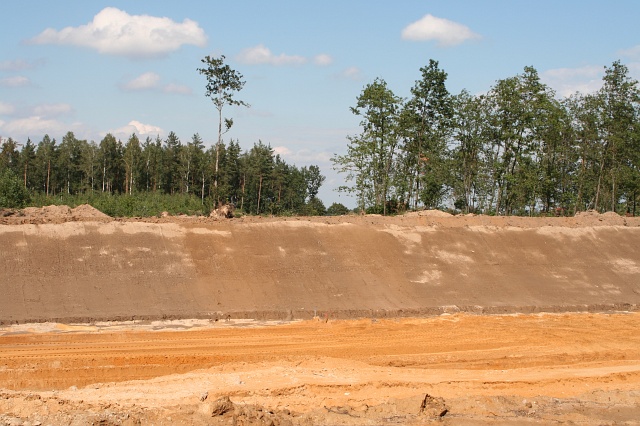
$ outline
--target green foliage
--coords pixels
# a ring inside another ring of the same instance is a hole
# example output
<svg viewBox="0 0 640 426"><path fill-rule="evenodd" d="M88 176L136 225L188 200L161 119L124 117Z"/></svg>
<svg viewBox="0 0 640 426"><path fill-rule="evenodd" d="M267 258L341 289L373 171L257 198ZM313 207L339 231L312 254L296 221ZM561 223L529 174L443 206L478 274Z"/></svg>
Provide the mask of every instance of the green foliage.
<svg viewBox="0 0 640 426"><path fill-rule="evenodd" d="M222 136L229 131L233 124L233 119L224 118L225 128L223 132L223 117L222 112L225 105L232 105L250 107L246 102L235 99L236 94L241 91L245 84L242 74L237 71L232 69L224 63L225 57L223 54L220 58L214 58L207 56L201 61L206 67L196 69L200 74L204 75L207 81L206 88L206 96L212 100L218 112L218 137L215 147L215 165L213 173L213 190L216 201L220 201L221 195L220 193L219 182L221 178L220 173L221 150L223 145Z"/></svg>
<svg viewBox="0 0 640 426"><path fill-rule="evenodd" d="M323 216L327 214L327 210L321 200L315 197L312 197L307 204L303 207L302 213L307 216Z"/></svg>
<svg viewBox="0 0 640 426"><path fill-rule="evenodd" d="M324 214L324 208L318 200L307 202L310 194L316 194L325 178L316 165L299 168L288 164L272 151L271 147L260 142L244 153L237 141L232 140L228 146L220 145L219 186L215 186L214 171L216 152L215 147L205 151L203 142L197 133L186 145L172 131L164 141L159 137L154 140L147 138L142 145L135 134L130 136L125 146L110 133L99 144L76 139L70 131L59 145L46 135L36 148L29 140L22 152L16 151L14 143L4 152L15 152L15 167L1 166L1 170L19 170L23 188L27 184L33 195L32 205L67 204L71 206L88 203L112 216L155 216L166 210L172 214L207 214L220 203L234 203L239 210L251 214L291 215L310 214Z"/></svg>
<svg viewBox="0 0 640 426"><path fill-rule="evenodd" d="M447 73L440 69L438 61L430 60L428 66L420 68L422 78L416 82L411 91L412 96L404 105L400 123L404 140L402 151L405 174L399 182L400 197L407 202L413 200L414 207L420 202L427 208L437 208L446 196L450 165L447 150L447 140L452 131L454 110L453 100L446 87Z"/></svg>
<svg viewBox="0 0 640 426"><path fill-rule="evenodd" d="M340 203L334 203L330 205L326 212L326 215L331 216L336 216L345 215L349 214L350 210L347 207Z"/></svg>
<svg viewBox="0 0 640 426"><path fill-rule="evenodd" d="M9 167L0 167L0 208L23 208L29 201L30 197L26 188L13 171Z"/></svg>
<svg viewBox="0 0 640 426"><path fill-rule="evenodd" d="M206 66L196 69L200 74L204 75L207 81L206 88L206 96L211 98L217 109L221 110L224 105L240 105L249 106L244 102L233 98L237 92L241 91L245 84L242 74L232 69L224 63L225 58L222 54L220 58L214 58L207 56L200 61ZM232 122L227 122L227 128L231 127Z"/></svg>
<svg viewBox="0 0 640 426"><path fill-rule="evenodd" d="M349 143L346 155L340 156L336 155L330 160L334 163L334 168L340 172L347 173L346 180L355 182L352 186L341 187L340 190L356 194L360 208L364 208L368 205L385 205L392 186L395 152L399 139L399 114L402 100L391 91L384 80L377 78L374 82L365 86L357 100L357 105L350 110L356 115L362 116L361 126L363 130L360 135L348 137Z"/></svg>
<svg viewBox="0 0 640 426"><path fill-rule="evenodd" d="M407 100L397 97L381 77L364 87L351 111L361 117L361 133L348 136L347 154L332 157L333 168L346 175L346 184L339 189L357 195L357 212L364 210L384 214L400 213L409 208L438 208L495 215L554 215L557 209L572 213L587 209L635 213L640 192L640 89L627 68L618 61L606 68L602 88L593 94L576 94L562 100L541 81L534 67L525 67L523 73L497 81L486 94L474 96L465 91L452 97L445 86L447 75L433 59L420 72ZM143 216L169 213L205 214L219 203L232 203L244 214L294 215L303 214L341 214L345 207L335 203L327 209L316 196L325 179L318 166L298 167L286 163L270 146L260 141L244 153L237 141L223 142L222 106L246 104L233 98L243 85L242 76L224 64L224 59L206 58L200 72L208 78L207 93L218 110L218 140L208 149L197 134L185 144L172 132L165 138L146 139L142 144L134 134L124 144L109 133L99 142L80 140L70 131L58 142L46 134L38 144L4 139L0 150L0 165L6 194L12 194L12 205L25 205L23 189L28 188L34 205L89 203L114 216ZM234 122L224 119L225 134Z"/></svg>
<svg viewBox="0 0 640 426"><path fill-rule="evenodd" d="M48 205L67 205L72 208L84 204L88 204L108 215L114 217L144 217L159 216L165 211L173 215L183 214L190 215L207 215L211 210L212 206L208 204L203 205L198 197L186 194L173 194L153 193L115 194L96 192L95 193L70 195L65 193L55 196L47 196L41 193L35 194L30 203L31 206L40 207Z"/></svg>
<svg viewBox="0 0 640 426"><path fill-rule="evenodd" d="M438 62L431 60L428 66L421 68L421 77L411 90L411 98L397 103L380 101L393 96L382 79L377 79L365 88L352 111L363 116L361 135L348 136L347 154L332 158L336 170L345 174L349 184L339 189L357 195L360 209L387 214L395 212L392 201L403 207L455 209L459 211L503 215L522 215L553 214L557 208L572 212L589 209L635 213L640 190L640 91L637 81L630 78L628 69L618 61L605 68L604 85L598 92L586 95L577 94L561 101L551 89L542 83L535 68L527 66L522 74L499 80L485 95L473 96L464 90L457 96L450 96L445 85L447 74L438 68Z"/></svg>

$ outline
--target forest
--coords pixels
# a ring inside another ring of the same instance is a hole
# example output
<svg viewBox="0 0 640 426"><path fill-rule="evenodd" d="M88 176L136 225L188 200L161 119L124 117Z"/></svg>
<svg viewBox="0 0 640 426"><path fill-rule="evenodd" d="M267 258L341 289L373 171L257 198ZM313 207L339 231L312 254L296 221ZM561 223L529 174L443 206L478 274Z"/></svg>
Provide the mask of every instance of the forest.
<svg viewBox="0 0 640 426"><path fill-rule="evenodd" d="M249 150L243 152L238 142L233 140L217 149L215 145L206 150L200 135L196 134L184 144L173 131L164 139L147 137L143 142L133 133L125 143L108 134L98 143L78 139L69 131L59 143L46 134L36 145L29 138L19 151L17 142L10 138L4 140L0 154L0 173L17 180L26 191L21 196L16 188L13 199L25 201L14 203L13 207L64 203L74 205L86 202L110 215L121 216L140 216L155 215L165 210L171 213L206 214L220 203L233 203L240 211L250 214L293 214L316 215L325 213L325 207L316 195L324 179L318 166L300 167L288 164L267 145L259 141ZM217 174L214 166L217 157L219 166Z"/></svg>
<svg viewBox="0 0 640 426"><path fill-rule="evenodd" d="M364 87L350 111L361 118L361 133L347 136L346 153L332 157L333 167L345 177L345 184L338 189L356 197L358 212L393 214L412 209L437 208L455 212L500 215L567 215L590 209L636 215L640 184L640 89L626 66L617 61L604 69L603 85L597 92L560 97L541 81L536 69L529 66L516 76L498 80L486 93L474 95L465 90L453 95L446 88L447 73L432 59L412 86L408 100L397 96L380 77ZM207 150L198 133L184 144L172 131L165 139L147 137L143 142L133 133L125 143L108 134L99 142L79 140L69 131L60 142L46 134L37 144L29 139L22 144L10 137L3 139L0 151L0 207L20 207L29 205L90 203L111 216L155 215L164 210L174 213L206 214L219 204L232 203L244 214L301 215L345 214L349 209L337 203L327 209L316 195L325 179L318 166L298 167L286 163L271 147L259 141L244 152L237 141L223 142L222 105L245 103L220 97L220 78L211 71L224 70L227 79L231 72L222 59L205 58L209 67L198 70L208 77L207 95L213 99L219 118L218 142ZM244 83L239 80L231 90L239 91ZM224 119L227 131L233 120Z"/></svg>
<svg viewBox="0 0 640 426"><path fill-rule="evenodd" d="M618 61L605 68L602 87L595 93L576 93L562 100L542 82L535 68L526 66L522 74L499 80L484 94L473 95L465 91L453 96L446 88L447 73L433 59L421 70L421 78L414 83L409 100L396 96L383 79L379 78L365 86L351 111L361 118L361 134L348 136L347 154L332 157L334 168L345 175L347 183L340 190L354 194L361 209L384 214L406 209L429 208L447 208L457 212L503 215L535 215L568 214L591 209L635 215L640 186L640 95L637 81L630 77L628 68Z"/></svg>

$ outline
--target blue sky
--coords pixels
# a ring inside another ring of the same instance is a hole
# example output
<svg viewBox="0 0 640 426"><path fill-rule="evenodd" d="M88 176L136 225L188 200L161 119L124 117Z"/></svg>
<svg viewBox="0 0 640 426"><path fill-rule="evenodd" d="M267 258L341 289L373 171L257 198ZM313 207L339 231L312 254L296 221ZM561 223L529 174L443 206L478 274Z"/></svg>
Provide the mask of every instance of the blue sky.
<svg viewBox="0 0 640 426"><path fill-rule="evenodd" d="M179 1L26 1L0 3L0 118L0 137L39 142L45 133L59 140L69 130L79 138L99 142L108 131L124 141L134 132L141 136L163 137L173 130L185 143L198 132L209 146L216 138L216 116L213 104L204 95L205 80L196 70L205 55L225 55L230 66L243 74L247 83L238 97L251 105L251 109L227 108L223 115L234 118L235 125L225 137L237 139L246 150L259 140L269 144L288 162L299 166L317 164L328 178L319 195L326 205L339 201L351 207L356 203L332 190L344 182L331 168L330 156L346 152L346 136L358 133L359 119L348 111L366 84L381 76L398 96L407 97L422 67L434 58L449 75L448 88L454 94L466 89L473 93L484 93L499 79L515 76L530 64L538 70L542 79L561 95L598 90L604 67L619 59L628 66L634 78L640 79L640 2L634 0L618 1L553 0L523 1L363 1Z"/></svg>

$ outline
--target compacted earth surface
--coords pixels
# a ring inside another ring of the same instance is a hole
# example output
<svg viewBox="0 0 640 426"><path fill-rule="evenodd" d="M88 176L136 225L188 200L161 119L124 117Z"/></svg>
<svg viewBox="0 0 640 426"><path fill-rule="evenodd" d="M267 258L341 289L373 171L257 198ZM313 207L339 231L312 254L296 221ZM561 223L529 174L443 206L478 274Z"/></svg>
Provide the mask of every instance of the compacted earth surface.
<svg viewBox="0 0 640 426"><path fill-rule="evenodd" d="M538 218L455 216L429 210L390 218L370 215L329 218L259 218L221 219L183 216L125 220L110 218L89 207L52 207L0 213L0 425L174 425L416 425L433 423L475 425L565 424L604 425L640 424L640 219L585 212L574 217Z"/></svg>

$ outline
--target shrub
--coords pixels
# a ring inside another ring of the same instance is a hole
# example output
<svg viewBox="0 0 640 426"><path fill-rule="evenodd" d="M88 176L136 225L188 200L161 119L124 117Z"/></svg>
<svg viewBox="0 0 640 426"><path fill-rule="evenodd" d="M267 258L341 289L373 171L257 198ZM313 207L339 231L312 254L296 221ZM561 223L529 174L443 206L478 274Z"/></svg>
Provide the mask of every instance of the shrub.
<svg viewBox="0 0 640 426"><path fill-rule="evenodd" d="M332 216L345 215L349 214L350 210L347 207L340 203L333 203L327 210L327 215Z"/></svg>
<svg viewBox="0 0 640 426"><path fill-rule="evenodd" d="M8 168L0 171L0 208L23 208L28 203L30 198L29 193L17 176L13 172L13 171Z"/></svg>

